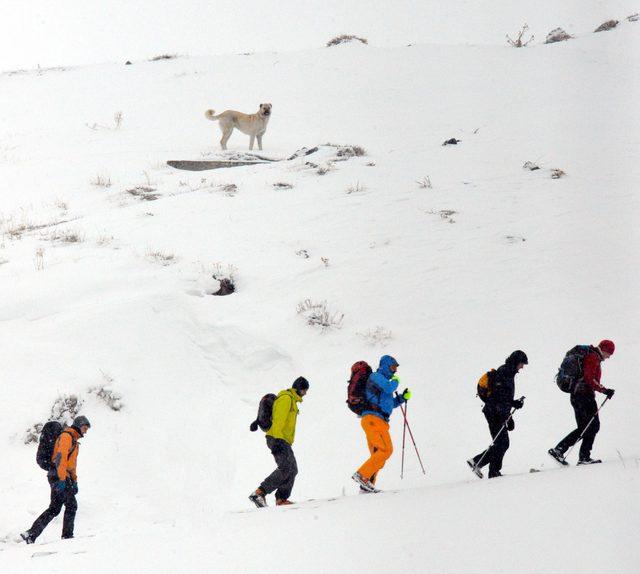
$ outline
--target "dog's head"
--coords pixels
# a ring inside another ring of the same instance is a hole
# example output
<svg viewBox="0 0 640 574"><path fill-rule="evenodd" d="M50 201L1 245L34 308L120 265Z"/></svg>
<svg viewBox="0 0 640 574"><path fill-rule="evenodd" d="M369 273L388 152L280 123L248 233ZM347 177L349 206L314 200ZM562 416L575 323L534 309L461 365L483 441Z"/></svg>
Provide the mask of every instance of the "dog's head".
<svg viewBox="0 0 640 574"><path fill-rule="evenodd" d="M259 114L264 117L267 117L271 115L271 111L272 105L271 103L261 103L259 107Z"/></svg>

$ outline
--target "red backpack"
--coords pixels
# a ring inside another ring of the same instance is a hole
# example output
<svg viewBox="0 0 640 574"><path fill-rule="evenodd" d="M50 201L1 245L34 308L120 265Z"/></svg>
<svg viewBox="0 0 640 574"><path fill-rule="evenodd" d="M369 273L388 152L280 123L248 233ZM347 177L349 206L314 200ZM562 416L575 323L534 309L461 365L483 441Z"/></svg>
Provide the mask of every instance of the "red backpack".
<svg viewBox="0 0 640 574"><path fill-rule="evenodd" d="M365 410L368 405L366 397L366 386L368 379L372 372L371 366L364 361L357 361L351 368L351 375L348 381L347 398L347 404L349 409L356 414L359 415Z"/></svg>

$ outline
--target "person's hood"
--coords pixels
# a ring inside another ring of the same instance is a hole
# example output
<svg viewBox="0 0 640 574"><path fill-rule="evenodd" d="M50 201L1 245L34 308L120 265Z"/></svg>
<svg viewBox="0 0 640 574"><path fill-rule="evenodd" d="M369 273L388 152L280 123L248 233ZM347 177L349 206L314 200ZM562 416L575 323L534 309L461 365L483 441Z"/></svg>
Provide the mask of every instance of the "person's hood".
<svg viewBox="0 0 640 574"><path fill-rule="evenodd" d="M282 396L284 394L290 394L295 402L302 402L303 398L299 395L295 389L292 388L281 391L278 395L278 397Z"/></svg>
<svg viewBox="0 0 640 574"><path fill-rule="evenodd" d="M391 371L391 367L395 365L398 366L399 364L393 356L385 355L381 357L379 365L377 372L383 375L385 378L389 379L395 374Z"/></svg>

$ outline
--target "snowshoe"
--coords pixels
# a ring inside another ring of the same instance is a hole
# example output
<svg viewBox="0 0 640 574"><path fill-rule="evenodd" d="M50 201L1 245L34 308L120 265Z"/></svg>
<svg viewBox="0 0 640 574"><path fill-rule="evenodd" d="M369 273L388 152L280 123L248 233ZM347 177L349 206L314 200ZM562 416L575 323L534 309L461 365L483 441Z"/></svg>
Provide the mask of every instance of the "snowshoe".
<svg viewBox="0 0 640 574"><path fill-rule="evenodd" d="M474 474L479 478L481 479L483 478L483 474L480 468L476 466L474 459L469 459L466 461L469 466Z"/></svg>
<svg viewBox="0 0 640 574"><path fill-rule="evenodd" d="M565 460L564 455L560 450L554 447L548 450L548 454L555 460L560 464L566 467L569 463Z"/></svg>
<svg viewBox="0 0 640 574"><path fill-rule="evenodd" d="M259 488L257 490L250 494L248 498L257 506L255 507L262 508L267 507L267 504L265 496L266 493Z"/></svg>
<svg viewBox="0 0 640 574"><path fill-rule="evenodd" d="M381 492L376 488L371 481L362 476L359 472L355 472L352 476L352 478L355 482L359 484L361 488L365 490L369 493L376 493Z"/></svg>
<svg viewBox="0 0 640 574"><path fill-rule="evenodd" d="M583 459L580 459L577 464L578 466L582 465L586 465L597 464L603 462L599 459L596 459L587 458Z"/></svg>

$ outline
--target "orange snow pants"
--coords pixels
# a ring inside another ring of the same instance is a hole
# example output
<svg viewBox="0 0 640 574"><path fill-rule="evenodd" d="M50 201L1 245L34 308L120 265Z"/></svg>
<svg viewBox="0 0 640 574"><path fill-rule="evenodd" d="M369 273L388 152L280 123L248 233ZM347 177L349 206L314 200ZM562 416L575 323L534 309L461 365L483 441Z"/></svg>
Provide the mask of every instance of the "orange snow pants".
<svg viewBox="0 0 640 574"><path fill-rule="evenodd" d="M360 467L358 471L362 476L375 482L377 472L384 467L386 461L392 454L393 448L389 431L389 424L379 417L374 415L366 415L361 418L361 425L366 434L368 446L371 454L370 458Z"/></svg>

